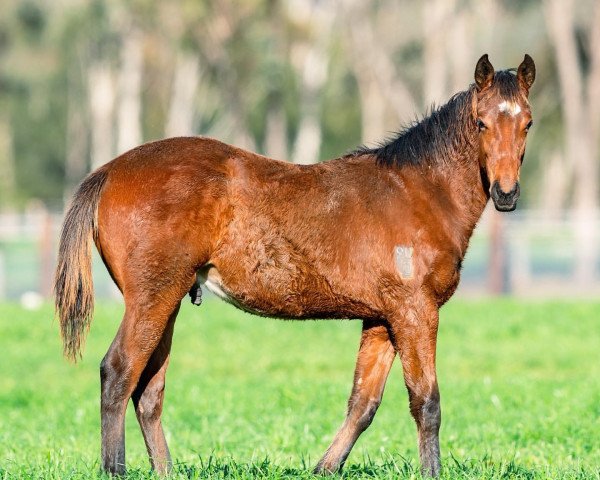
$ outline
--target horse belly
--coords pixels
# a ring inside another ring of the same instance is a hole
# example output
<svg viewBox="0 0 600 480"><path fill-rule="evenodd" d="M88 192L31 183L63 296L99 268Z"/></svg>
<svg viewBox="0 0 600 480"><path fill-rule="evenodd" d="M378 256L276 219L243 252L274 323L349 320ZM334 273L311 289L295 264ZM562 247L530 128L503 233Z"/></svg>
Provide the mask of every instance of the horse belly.
<svg viewBox="0 0 600 480"><path fill-rule="evenodd" d="M197 282L198 286L204 286L210 292L219 298L247 312L260 315L264 315L264 312L258 311L245 304L242 300L237 298L232 294L225 290L228 287L223 286L221 278L214 272L211 279L201 273L197 273Z"/></svg>
<svg viewBox="0 0 600 480"><path fill-rule="evenodd" d="M236 272L236 276L228 274L227 268L220 272L213 264L202 268L197 275L197 284L203 286L214 295L244 311L263 316L294 319L311 318L353 318L366 316L366 310L357 302L349 302L347 296L334 294L329 285L318 275L293 276L284 270L277 275L264 275L259 272Z"/></svg>

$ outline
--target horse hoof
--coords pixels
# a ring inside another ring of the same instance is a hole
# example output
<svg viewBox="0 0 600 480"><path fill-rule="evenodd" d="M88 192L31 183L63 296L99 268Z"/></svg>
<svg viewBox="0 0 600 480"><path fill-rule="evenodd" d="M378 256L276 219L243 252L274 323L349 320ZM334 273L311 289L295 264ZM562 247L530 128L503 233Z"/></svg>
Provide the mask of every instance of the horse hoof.
<svg viewBox="0 0 600 480"><path fill-rule="evenodd" d="M313 474L316 475L325 476L329 476L334 474L340 471L340 467L335 467L327 466L324 464L319 463L313 470Z"/></svg>
<svg viewBox="0 0 600 480"><path fill-rule="evenodd" d="M421 468L421 473L423 477L424 478L428 478L437 479L440 475L441 466L439 463L435 463L426 467Z"/></svg>

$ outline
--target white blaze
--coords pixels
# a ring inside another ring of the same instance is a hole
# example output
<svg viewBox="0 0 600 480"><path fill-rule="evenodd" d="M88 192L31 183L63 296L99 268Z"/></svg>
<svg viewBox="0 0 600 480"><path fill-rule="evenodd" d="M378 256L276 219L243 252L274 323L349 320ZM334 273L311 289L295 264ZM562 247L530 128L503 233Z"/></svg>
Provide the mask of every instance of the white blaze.
<svg viewBox="0 0 600 480"><path fill-rule="evenodd" d="M514 116L521 112L521 108L519 104L515 102L505 101L504 101L498 105L499 111L507 113L513 116Z"/></svg>

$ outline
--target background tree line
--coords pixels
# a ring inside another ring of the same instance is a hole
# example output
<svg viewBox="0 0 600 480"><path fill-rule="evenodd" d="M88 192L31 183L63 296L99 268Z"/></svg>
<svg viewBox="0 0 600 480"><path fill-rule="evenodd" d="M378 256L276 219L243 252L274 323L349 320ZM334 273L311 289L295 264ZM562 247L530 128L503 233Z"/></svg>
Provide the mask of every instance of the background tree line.
<svg viewBox="0 0 600 480"><path fill-rule="evenodd" d="M469 86L477 57L487 52L496 68L516 67L526 51L537 61L538 78L532 92L535 125L531 133L523 175L525 205L553 213L569 207L585 213L598 207L600 112L600 2L592 0L503 1L499 0L239 0L4 0L0 22L0 209L18 209L34 198L59 211L72 189L88 171L142 142L170 136L196 134L207 135L278 158L306 164L337 156L361 143L374 144L452 94ZM589 234L582 220L581 238Z"/></svg>

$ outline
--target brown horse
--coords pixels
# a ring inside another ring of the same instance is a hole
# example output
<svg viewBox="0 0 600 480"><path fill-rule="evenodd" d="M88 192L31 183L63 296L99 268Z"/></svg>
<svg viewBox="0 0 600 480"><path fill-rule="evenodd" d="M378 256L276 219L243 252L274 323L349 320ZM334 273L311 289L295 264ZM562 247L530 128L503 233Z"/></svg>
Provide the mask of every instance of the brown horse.
<svg viewBox="0 0 600 480"><path fill-rule="evenodd" d="M164 474L172 465L161 422L165 381L175 320L182 300L189 291L194 303L200 303L199 284L240 308L262 315L291 319L326 318L363 319L363 329L346 419L316 468L317 473L340 470L360 434L370 425L382 398L385 382L397 353L401 359L413 417L416 421L422 471L433 476L440 471L439 432L441 417L435 363L438 310L450 297L458 285L461 264L474 228L490 196L499 211L514 210L519 194L519 175L532 116L527 98L535 76L535 64L527 54L518 69L495 72L486 54L477 63L473 85L378 149L361 148L347 156L308 167L277 161L206 138L175 138L146 144L128 152L90 174L79 187L63 224L55 285L56 303L66 355L74 359L79 355L94 310L90 252L93 241L125 301L125 316L100 368L101 391L102 466L108 472L121 475L125 470L124 422L127 403L132 398L153 468Z"/></svg>

